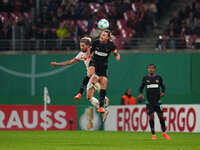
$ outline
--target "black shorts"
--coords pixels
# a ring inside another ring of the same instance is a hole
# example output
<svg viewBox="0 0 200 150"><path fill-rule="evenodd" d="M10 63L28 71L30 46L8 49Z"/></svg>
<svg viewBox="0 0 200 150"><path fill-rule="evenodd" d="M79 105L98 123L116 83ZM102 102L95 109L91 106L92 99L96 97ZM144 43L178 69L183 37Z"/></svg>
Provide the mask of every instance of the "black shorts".
<svg viewBox="0 0 200 150"><path fill-rule="evenodd" d="M94 66L95 67L95 71L96 75L100 76L104 76L107 77L108 72L107 68L108 70L108 66L107 63L96 62L95 60L91 59L89 65L90 66Z"/></svg>
<svg viewBox="0 0 200 150"><path fill-rule="evenodd" d="M149 115L155 112L159 113L163 113L163 111L160 104L156 104L152 105L153 104L148 104L146 105L147 111L148 116Z"/></svg>

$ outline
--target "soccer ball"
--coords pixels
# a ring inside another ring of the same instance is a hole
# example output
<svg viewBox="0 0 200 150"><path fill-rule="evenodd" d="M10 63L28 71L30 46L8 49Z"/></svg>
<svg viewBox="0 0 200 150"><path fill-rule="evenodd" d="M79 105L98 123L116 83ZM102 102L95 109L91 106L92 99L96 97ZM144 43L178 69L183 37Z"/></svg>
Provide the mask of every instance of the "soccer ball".
<svg viewBox="0 0 200 150"><path fill-rule="evenodd" d="M109 28L109 24L108 20L104 19L102 19L98 21L98 28L101 29L108 29Z"/></svg>

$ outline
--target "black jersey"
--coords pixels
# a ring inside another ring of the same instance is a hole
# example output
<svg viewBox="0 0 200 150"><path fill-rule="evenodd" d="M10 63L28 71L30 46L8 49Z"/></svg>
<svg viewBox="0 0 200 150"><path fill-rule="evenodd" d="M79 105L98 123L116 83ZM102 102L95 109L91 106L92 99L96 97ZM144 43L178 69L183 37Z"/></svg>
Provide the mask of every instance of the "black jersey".
<svg viewBox="0 0 200 150"><path fill-rule="evenodd" d="M158 102L160 98L160 91L162 88L162 92L165 92L165 88L162 77L158 75L148 75L143 77L142 82L140 88L140 93L142 93L145 86L146 90L146 93L147 99L150 104L154 104L158 103Z"/></svg>
<svg viewBox="0 0 200 150"><path fill-rule="evenodd" d="M93 57L92 57L95 62L98 63L102 63L107 64L110 53L115 51L116 49L116 48L113 42L109 41L106 43L105 44L100 42L99 40L95 40L92 44L91 52L93 52Z"/></svg>

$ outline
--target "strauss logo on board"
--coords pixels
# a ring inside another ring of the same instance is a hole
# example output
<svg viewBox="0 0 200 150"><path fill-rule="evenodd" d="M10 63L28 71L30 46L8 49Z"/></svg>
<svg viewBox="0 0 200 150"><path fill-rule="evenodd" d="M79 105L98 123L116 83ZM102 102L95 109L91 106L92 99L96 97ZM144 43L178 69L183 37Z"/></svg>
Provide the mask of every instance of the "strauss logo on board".
<svg viewBox="0 0 200 150"><path fill-rule="evenodd" d="M1 105L0 112L0 130L30 130L28 129L37 130L43 130L46 124L48 130L76 130L76 107L74 106L56 106L50 105L48 106L48 110L46 114L46 116L43 110L43 106L39 105ZM46 123L45 125L45 121L46 119Z"/></svg>

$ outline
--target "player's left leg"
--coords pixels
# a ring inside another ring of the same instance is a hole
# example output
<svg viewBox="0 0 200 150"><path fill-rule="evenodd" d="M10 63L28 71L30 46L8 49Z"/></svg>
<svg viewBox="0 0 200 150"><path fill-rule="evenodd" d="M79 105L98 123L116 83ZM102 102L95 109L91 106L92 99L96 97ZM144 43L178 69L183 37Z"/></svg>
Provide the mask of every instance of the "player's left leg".
<svg viewBox="0 0 200 150"><path fill-rule="evenodd" d="M100 91L100 105L98 111L98 112L103 113L105 112L104 107L103 109L104 105L104 100L106 95L107 81L107 77L103 76L101 76L100 79L101 90Z"/></svg>
<svg viewBox="0 0 200 150"><path fill-rule="evenodd" d="M94 75L90 78L89 84L88 82L87 87L87 98L91 103L91 104L97 108L99 108L99 102L94 96L95 88L94 84L98 83L98 78L99 80L98 76Z"/></svg>
<svg viewBox="0 0 200 150"><path fill-rule="evenodd" d="M98 94L100 94L101 87L99 82L97 82L94 86L96 91L97 91ZM103 122L106 120L109 113L109 110L105 109L105 111L102 116L103 120ZM107 96L105 96L104 102L104 106L106 109L109 105L109 100Z"/></svg>
<svg viewBox="0 0 200 150"><path fill-rule="evenodd" d="M100 94L101 87L99 82L97 82L94 86L96 91L97 91L98 94ZM109 103L109 99L106 95L105 97L104 104L105 108L108 107Z"/></svg>
<svg viewBox="0 0 200 150"><path fill-rule="evenodd" d="M99 101L94 97L94 93L95 89L94 87L89 87L91 88L87 89L87 98L90 102L91 104L97 108L99 108Z"/></svg>
<svg viewBox="0 0 200 150"><path fill-rule="evenodd" d="M160 121L162 132L163 132L162 135L163 137L164 135L165 139L170 140L170 137L166 132L165 120L164 119L162 110L158 112L157 113L158 117Z"/></svg>
<svg viewBox="0 0 200 150"><path fill-rule="evenodd" d="M83 93L88 83L90 78L87 76L85 76L82 82L82 84L78 94L73 98L75 99L81 99Z"/></svg>
<svg viewBox="0 0 200 150"><path fill-rule="evenodd" d="M154 113L153 111L150 115L149 113L149 121L150 127L152 134L152 140L156 140L155 128L154 117Z"/></svg>
<svg viewBox="0 0 200 150"><path fill-rule="evenodd" d="M91 104L97 108L99 108L99 102L94 96L94 91L99 89L100 92L100 85L98 81L98 76L94 75L90 80L87 86L87 98L91 103ZM108 110L104 110L106 111L102 114L103 122L106 120L109 113L109 112ZM107 106L109 105L109 101L107 97L105 97L105 104L103 105ZM92 79L94 84L95 82L95 85L92 84Z"/></svg>
<svg viewBox="0 0 200 150"><path fill-rule="evenodd" d="M94 75L95 71L95 67L94 66L90 66L88 69L87 76L84 77L81 87L78 94L73 98L76 99L81 99L83 93L85 89L86 88L89 81L92 76Z"/></svg>

